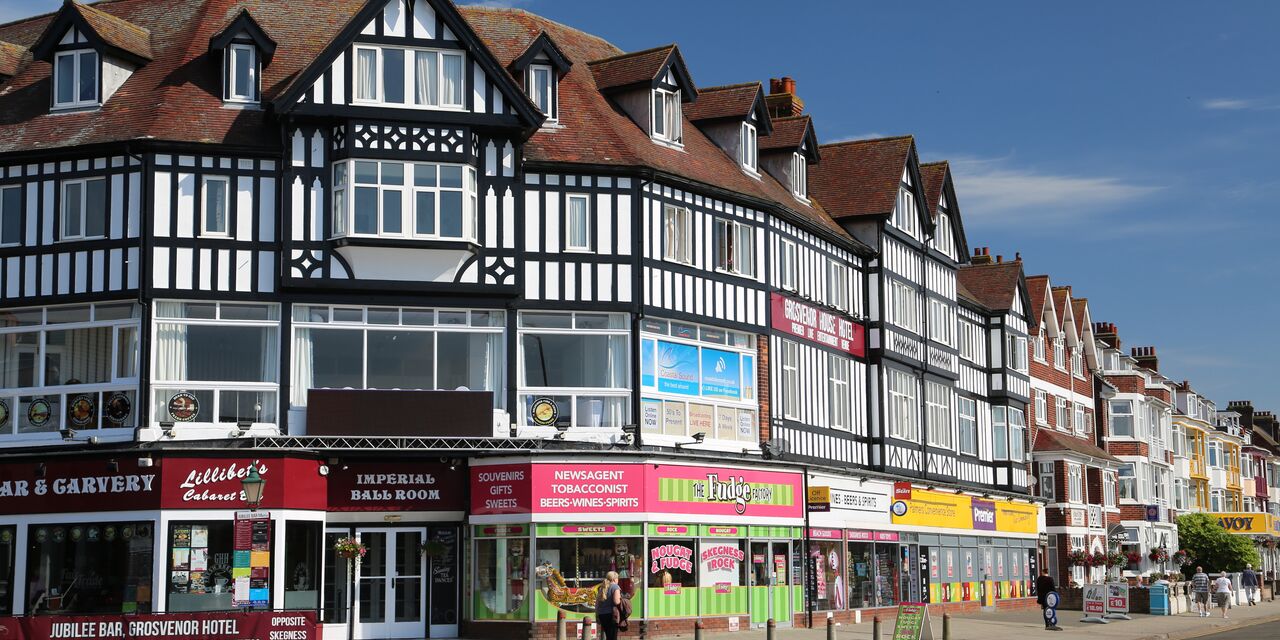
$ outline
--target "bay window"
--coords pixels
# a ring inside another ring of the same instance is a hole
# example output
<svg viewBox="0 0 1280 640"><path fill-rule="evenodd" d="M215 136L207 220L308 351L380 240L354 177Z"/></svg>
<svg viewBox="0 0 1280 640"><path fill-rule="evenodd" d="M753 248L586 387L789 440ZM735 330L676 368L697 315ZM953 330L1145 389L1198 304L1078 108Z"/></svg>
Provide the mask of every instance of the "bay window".
<svg viewBox="0 0 1280 640"><path fill-rule="evenodd" d="M1116 479L1115 475L1107 471L1102 471L1103 483L1103 498L1105 507L1115 507L1117 503L1116 488Z"/></svg>
<svg viewBox="0 0 1280 640"><path fill-rule="evenodd" d="M919 442L920 438L919 394L919 382L912 374L892 368L886 369L889 418L889 436L911 442Z"/></svg>
<svg viewBox="0 0 1280 640"><path fill-rule="evenodd" d="M456 52L390 47L356 46L354 64L354 102L359 103L372 103L381 106L401 106L464 109L464 53Z"/></svg>
<svg viewBox="0 0 1280 640"><path fill-rule="evenodd" d="M1025 421L1023 411L1019 409L999 406L992 406L994 460L1024 461L1025 455Z"/></svg>
<svg viewBox="0 0 1280 640"><path fill-rule="evenodd" d="M333 165L333 236L338 237L384 237L475 241L478 215L476 172L471 166L442 163L407 163L394 161L346 160Z"/></svg>
<svg viewBox="0 0 1280 640"><path fill-rule="evenodd" d="M1079 503L1083 502L1083 489L1082 470L1079 464L1067 463L1068 487L1068 500L1073 503Z"/></svg>
<svg viewBox="0 0 1280 640"><path fill-rule="evenodd" d="M956 401L958 429L958 440L960 453L974 456L978 455L977 408L975 400L958 395Z"/></svg>
<svg viewBox="0 0 1280 640"><path fill-rule="evenodd" d="M1027 372L1027 363L1026 358L1027 346L1025 337L1020 336L1008 335L1006 342L1006 363L1008 367L1016 371L1023 372Z"/></svg>
<svg viewBox="0 0 1280 640"><path fill-rule="evenodd" d="M503 333L505 314L501 311L450 309L300 305L293 308L293 346L291 407L306 407L309 388L468 390L493 392L495 407L505 407L504 379L505 365Z"/></svg>
<svg viewBox="0 0 1280 640"><path fill-rule="evenodd" d="M952 413L952 388L948 385L928 381L925 386L927 417L927 440L929 445L949 450L954 448L951 417Z"/></svg>
<svg viewBox="0 0 1280 640"><path fill-rule="evenodd" d="M99 88L99 54L93 50L80 50L56 53L54 63L54 95L53 104L55 108L69 108L93 106L98 104Z"/></svg>
<svg viewBox="0 0 1280 640"><path fill-rule="evenodd" d="M758 438L758 401L756 395L756 336L748 333L672 320L645 318L640 321L640 377L642 428L647 433L684 438L700 433L709 440L757 442ZM783 361L785 367L786 359L784 346Z"/></svg>
<svg viewBox="0 0 1280 640"><path fill-rule="evenodd" d="M673 91L659 88L652 91L652 116L651 129L654 139L678 145L682 143L682 111L680 90Z"/></svg>
<svg viewBox="0 0 1280 640"><path fill-rule="evenodd" d="M629 324L626 314L550 312L522 312L519 317L519 392L524 424L537 426L618 428L629 422L630 375Z"/></svg>
<svg viewBox="0 0 1280 640"><path fill-rule="evenodd" d="M714 235L716 251L715 257L717 270L747 277L754 277L755 253L754 240L755 236L753 227L739 222L717 218L714 227Z"/></svg>
<svg viewBox="0 0 1280 640"><path fill-rule="evenodd" d="M1135 437L1134 422L1133 402L1129 400L1110 400L1109 405L1109 436L1114 437L1120 436L1127 437Z"/></svg>
<svg viewBox="0 0 1280 640"><path fill-rule="evenodd" d="M279 306L271 304L157 301L155 306L152 407L154 420L159 422L242 423L276 423L279 351Z"/></svg>
<svg viewBox="0 0 1280 640"><path fill-rule="evenodd" d="M62 182L62 201L61 206L62 220L61 239L88 239L106 237L106 196L105 187L106 183L104 178L66 180Z"/></svg>
<svg viewBox="0 0 1280 640"><path fill-rule="evenodd" d="M0 434L50 433L66 428L78 430L134 427L136 418L135 407L138 382L138 351L139 313L136 304L125 302L6 310L0 314Z"/></svg>
<svg viewBox="0 0 1280 640"><path fill-rule="evenodd" d="M1120 499L1139 500L1137 478L1135 467L1135 463L1129 462L1120 464L1118 472L1118 491Z"/></svg>

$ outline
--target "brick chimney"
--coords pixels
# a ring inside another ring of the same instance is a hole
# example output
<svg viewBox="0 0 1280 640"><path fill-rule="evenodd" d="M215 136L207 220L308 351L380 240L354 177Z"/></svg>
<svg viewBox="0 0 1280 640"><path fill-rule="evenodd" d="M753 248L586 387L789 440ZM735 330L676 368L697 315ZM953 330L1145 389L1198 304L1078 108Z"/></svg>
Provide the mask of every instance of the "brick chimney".
<svg viewBox="0 0 1280 640"><path fill-rule="evenodd" d="M974 249L974 255L971 260L971 264L976 265L981 265L992 264L993 262L989 252L989 247L979 247Z"/></svg>
<svg viewBox="0 0 1280 640"><path fill-rule="evenodd" d="M1231 411L1240 414L1240 423L1243 428L1252 428L1255 420L1255 410L1251 400L1243 401L1228 401L1227 411Z"/></svg>
<svg viewBox="0 0 1280 640"><path fill-rule="evenodd" d="M1095 337L1111 348L1119 350L1121 347L1121 343L1118 337L1118 331L1115 323L1096 322L1093 324Z"/></svg>
<svg viewBox="0 0 1280 640"><path fill-rule="evenodd" d="M785 76L781 78L771 78L769 94L766 98L766 105L771 117L787 117L803 115L804 103L796 94L796 84L794 79L789 76Z"/></svg>
<svg viewBox="0 0 1280 640"><path fill-rule="evenodd" d="M1157 372L1159 371L1158 366L1158 358L1155 346L1147 346L1145 347L1135 347L1131 348L1131 354L1137 361L1138 366Z"/></svg>

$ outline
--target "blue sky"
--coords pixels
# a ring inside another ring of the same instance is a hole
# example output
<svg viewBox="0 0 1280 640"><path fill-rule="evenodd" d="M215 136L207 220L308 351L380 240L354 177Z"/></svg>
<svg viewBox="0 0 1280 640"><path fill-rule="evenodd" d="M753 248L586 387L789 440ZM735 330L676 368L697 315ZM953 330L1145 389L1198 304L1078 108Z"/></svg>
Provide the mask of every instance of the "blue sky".
<svg viewBox="0 0 1280 640"><path fill-rule="evenodd" d="M1280 85L1270 71L1280 60L1280 46L1271 32L1280 17L1280 4L1268 2L1207 3L1180 1L1041 3L1017 2L795 2L656 0L634 3L587 0L512 0L498 4L521 7L604 37L627 51L678 42L697 84L705 86L792 75L824 141L914 133L924 160L952 160L970 246L990 246L993 254L1023 253L1028 274L1045 273L1090 301L1094 320L1117 323L1124 346L1157 345L1163 373L1194 386L1224 407L1228 399L1252 399L1259 408L1280 410L1280 342L1268 328L1280 314L1280 216L1275 213L1280 184ZM0 0L0 22L57 7L58 0Z"/></svg>

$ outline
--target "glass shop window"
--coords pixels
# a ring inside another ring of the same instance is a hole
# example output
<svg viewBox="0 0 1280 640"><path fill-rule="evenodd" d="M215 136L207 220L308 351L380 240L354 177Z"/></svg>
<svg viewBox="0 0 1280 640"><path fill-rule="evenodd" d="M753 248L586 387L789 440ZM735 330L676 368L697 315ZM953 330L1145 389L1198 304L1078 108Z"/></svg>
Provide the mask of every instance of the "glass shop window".
<svg viewBox="0 0 1280 640"><path fill-rule="evenodd" d="M153 526L152 522L123 522L116 523L58 524L54 525L36 524L28 527L27 576L27 613L39 615L137 613L150 613L152 604Z"/></svg>

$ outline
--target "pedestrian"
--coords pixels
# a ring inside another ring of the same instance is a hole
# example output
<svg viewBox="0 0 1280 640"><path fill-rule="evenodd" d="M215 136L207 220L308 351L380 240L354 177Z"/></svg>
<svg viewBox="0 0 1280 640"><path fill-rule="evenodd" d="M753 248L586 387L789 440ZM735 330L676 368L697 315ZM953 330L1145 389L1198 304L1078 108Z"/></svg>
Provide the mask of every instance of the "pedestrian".
<svg viewBox="0 0 1280 640"><path fill-rule="evenodd" d="M1041 607L1046 630L1060 630L1061 628L1054 625L1051 620L1047 598L1049 594L1056 591L1056 585L1047 568L1043 568L1040 576L1036 579L1035 586L1037 597L1037 602Z"/></svg>
<svg viewBox="0 0 1280 640"><path fill-rule="evenodd" d="M615 613L621 603L621 588L619 584L619 574L615 571L609 571L606 575L605 580L599 591L599 595L596 604L596 615L597 623L603 635L604 640L618 640L618 619Z"/></svg>
<svg viewBox="0 0 1280 640"><path fill-rule="evenodd" d="M1227 576L1227 574L1224 570L1214 582L1214 587L1216 604L1221 609L1223 620L1228 618L1227 611L1230 606L1233 587L1231 581Z"/></svg>
<svg viewBox="0 0 1280 640"><path fill-rule="evenodd" d="M1251 564L1247 564L1245 569L1242 573L1241 580L1241 585L1244 589L1246 593L1249 606L1255 606L1255 597L1259 584L1259 576L1253 569Z"/></svg>
<svg viewBox="0 0 1280 640"><path fill-rule="evenodd" d="M1202 566L1196 566L1196 573L1191 577L1192 587L1192 591L1196 608L1198 610L1200 617L1209 617L1209 600L1210 578L1205 574Z"/></svg>

